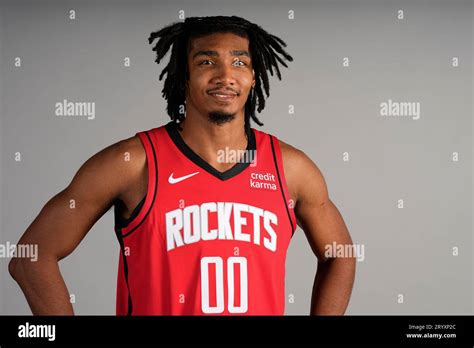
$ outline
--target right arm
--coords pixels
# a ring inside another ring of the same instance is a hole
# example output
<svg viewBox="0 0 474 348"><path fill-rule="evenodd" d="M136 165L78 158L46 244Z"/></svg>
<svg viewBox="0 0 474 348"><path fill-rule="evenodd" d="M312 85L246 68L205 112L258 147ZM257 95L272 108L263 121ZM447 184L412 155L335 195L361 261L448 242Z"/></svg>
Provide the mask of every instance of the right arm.
<svg viewBox="0 0 474 348"><path fill-rule="evenodd" d="M82 165L68 186L49 200L25 232L17 244L38 245L38 256L36 262L23 258L12 258L9 264L9 272L21 288L34 315L73 315L74 311L69 298L69 293L60 271L58 262L70 254L78 245L98 219L102 217L113 204L115 199L120 198L134 180L138 180L141 172L146 164L145 152L137 136L112 145L95 154ZM130 161L125 160L125 152L130 153Z"/></svg>

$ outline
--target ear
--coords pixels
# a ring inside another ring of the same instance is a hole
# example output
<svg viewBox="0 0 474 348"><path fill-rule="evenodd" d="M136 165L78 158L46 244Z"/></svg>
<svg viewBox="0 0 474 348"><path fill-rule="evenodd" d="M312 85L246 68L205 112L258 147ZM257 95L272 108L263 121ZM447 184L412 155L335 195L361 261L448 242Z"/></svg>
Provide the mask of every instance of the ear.
<svg viewBox="0 0 474 348"><path fill-rule="evenodd" d="M255 87L255 82L256 84L255 77L255 71L252 69L253 78L252 83L252 88Z"/></svg>

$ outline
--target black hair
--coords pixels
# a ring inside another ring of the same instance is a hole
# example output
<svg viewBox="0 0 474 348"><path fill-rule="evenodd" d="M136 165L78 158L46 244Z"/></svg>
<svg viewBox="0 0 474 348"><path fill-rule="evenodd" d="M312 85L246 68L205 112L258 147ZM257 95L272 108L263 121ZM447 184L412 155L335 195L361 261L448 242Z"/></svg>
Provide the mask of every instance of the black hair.
<svg viewBox="0 0 474 348"><path fill-rule="evenodd" d="M245 124L246 132L250 127L250 118L260 125L264 125L255 115L256 108L259 113L265 108L265 99L263 93L262 84L268 98L270 89L267 69L273 77L273 68L281 81L281 75L278 62L283 66L288 67L284 61L277 53L287 60L292 62L293 58L282 48L287 46L282 39L269 33L257 25L237 16L210 16L208 17L187 17L184 22L177 22L169 25L156 32L152 32L148 40L151 45L156 38L160 38L152 50L157 52L155 61L158 65L172 45L171 55L168 63L159 76L159 81L167 74L162 92L163 97L167 100L167 112L171 119L177 124L184 120L185 96L186 83L189 78L187 62L188 49L192 39L215 33L232 33L248 39L250 53L255 74L255 85L250 92L245 107Z"/></svg>

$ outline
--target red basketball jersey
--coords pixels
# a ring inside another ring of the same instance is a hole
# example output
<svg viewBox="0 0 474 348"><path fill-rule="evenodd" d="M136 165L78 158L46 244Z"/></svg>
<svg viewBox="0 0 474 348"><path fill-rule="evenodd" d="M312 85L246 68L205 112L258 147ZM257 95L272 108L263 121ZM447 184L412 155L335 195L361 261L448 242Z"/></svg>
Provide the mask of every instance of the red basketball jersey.
<svg viewBox="0 0 474 348"><path fill-rule="evenodd" d="M255 129L249 128L247 150L243 156L224 148L218 155L222 161L235 163L232 168L224 172L219 172L200 157L184 142L175 124L171 122L166 125L137 133L145 148L148 166L148 187L146 195L127 221L116 216L115 230L121 247L117 286L116 315L283 315L285 306L285 261L289 242L296 228L296 221L284 175L280 147L276 137Z"/></svg>

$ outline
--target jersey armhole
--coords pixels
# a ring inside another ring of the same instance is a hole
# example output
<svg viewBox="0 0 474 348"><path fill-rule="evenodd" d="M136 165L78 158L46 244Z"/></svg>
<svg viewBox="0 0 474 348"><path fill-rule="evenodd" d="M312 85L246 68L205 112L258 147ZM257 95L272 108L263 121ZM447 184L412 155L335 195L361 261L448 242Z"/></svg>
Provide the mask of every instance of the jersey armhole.
<svg viewBox="0 0 474 348"><path fill-rule="evenodd" d="M297 229L296 218L294 211L294 202L292 202L289 193L283 167L281 150L279 145L278 138L269 134L272 151L276 172L277 172L278 180L282 194L283 203L285 206L288 216L291 227L291 238Z"/></svg>
<svg viewBox="0 0 474 348"><path fill-rule="evenodd" d="M145 202L147 194L145 194L145 195L133 210L129 218L123 218L121 215L121 211L126 207L123 201L119 199L116 199L114 203L114 214L115 227L118 228L124 228L128 226L138 215L142 208Z"/></svg>
<svg viewBox="0 0 474 348"><path fill-rule="evenodd" d="M134 209L131 215L128 219L124 219L115 213L115 230L119 232L122 237L126 237L139 228L150 213L155 201L157 192L157 181L158 173L156 153L151 138L150 131L136 133L140 140L145 150L146 155L148 178L146 195Z"/></svg>

